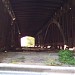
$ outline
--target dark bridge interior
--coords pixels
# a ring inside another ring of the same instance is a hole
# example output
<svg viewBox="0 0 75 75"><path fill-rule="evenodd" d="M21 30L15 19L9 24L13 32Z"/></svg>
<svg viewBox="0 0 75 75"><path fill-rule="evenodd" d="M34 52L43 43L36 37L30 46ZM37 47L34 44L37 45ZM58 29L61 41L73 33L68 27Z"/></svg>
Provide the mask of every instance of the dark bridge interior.
<svg viewBox="0 0 75 75"><path fill-rule="evenodd" d="M24 36L32 36L36 38L36 44L45 45L51 45L53 44L58 45L56 44L62 45L66 44L71 47L73 47L75 42L75 28L74 30L75 26L75 16L74 14L75 10L74 6L75 8L75 1L73 0L69 1L71 0L0 0L0 6L1 4L0 11L0 36L1 34L0 38L1 42L0 40L1 45L0 46L1 48L4 47L8 48L12 46L15 46L16 47L20 45L19 39Z"/></svg>
<svg viewBox="0 0 75 75"><path fill-rule="evenodd" d="M34 36L46 25L47 25L48 22L52 17L55 13L56 12L62 7L60 6L64 6L62 5L68 0L63 1L65 0L10 0L11 6L14 12L16 19L17 22L21 32L22 36L29 35Z"/></svg>

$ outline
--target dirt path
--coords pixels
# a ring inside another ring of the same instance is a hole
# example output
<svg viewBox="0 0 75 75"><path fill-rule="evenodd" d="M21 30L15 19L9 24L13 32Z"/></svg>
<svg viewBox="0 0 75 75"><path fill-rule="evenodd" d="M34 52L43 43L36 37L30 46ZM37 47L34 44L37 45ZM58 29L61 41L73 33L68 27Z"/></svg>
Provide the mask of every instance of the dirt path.
<svg viewBox="0 0 75 75"><path fill-rule="evenodd" d="M56 65L57 64L63 66L71 66L73 65L68 65L62 64L57 60L58 58L58 54L57 53L43 52L8 52L6 53L0 53L0 62L3 63L8 63L21 64L34 65L50 65L55 64Z"/></svg>

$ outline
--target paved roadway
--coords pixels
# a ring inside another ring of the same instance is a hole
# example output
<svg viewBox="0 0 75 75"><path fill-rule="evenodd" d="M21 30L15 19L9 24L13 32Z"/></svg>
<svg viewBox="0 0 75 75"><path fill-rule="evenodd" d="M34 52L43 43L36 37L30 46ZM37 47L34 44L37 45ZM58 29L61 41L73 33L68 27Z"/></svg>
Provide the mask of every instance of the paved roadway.
<svg viewBox="0 0 75 75"><path fill-rule="evenodd" d="M18 72L14 71L0 71L0 75L75 75L74 73L58 73L50 72L52 73L48 72L49 73L45 72L44 73L42 72L20 72L16 71Z"/></svg>
<svg viewBox="0 0 75 75"><path fill-rule="evenodd" d="M17 64L19 65L13 64L8 64L4 63L6 64L3 63L1 64L0 65L0 75L75 75L75 67L68 67L56 66L58 67L54 66L47 66L33 65L23 65Z"/></svg>

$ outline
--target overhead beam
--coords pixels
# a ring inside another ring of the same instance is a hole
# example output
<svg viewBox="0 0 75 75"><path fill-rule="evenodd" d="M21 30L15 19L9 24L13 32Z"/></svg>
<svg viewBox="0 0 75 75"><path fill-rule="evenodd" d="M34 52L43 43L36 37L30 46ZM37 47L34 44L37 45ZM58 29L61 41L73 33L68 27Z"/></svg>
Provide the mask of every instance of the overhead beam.
<svg viewBox="0 0 75 75"><path fill-rule="evenodd" d="M62 15L63 14L69 11L67 10L70 10L70 7L69 2L65 4L64 3L63 7L61 6L59 10L56 12L55 13L52 18L48 21L47 25L51 22L52 22L53 19L57 20L59 16L60 18ZM42 29L46 26L44 26L37 34L41 33L41 30L44 30Z"/></svg>

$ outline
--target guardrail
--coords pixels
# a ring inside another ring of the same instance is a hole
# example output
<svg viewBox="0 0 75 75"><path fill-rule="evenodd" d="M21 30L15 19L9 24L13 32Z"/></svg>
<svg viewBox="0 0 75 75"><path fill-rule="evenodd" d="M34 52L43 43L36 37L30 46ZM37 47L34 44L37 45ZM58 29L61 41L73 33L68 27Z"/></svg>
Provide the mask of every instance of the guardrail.
<svg viewBox="0 0 75 75"><path fill-rule="evenodd" d="M1 63L0 66L0 74L3 75L51 75L49 74L56 75L75 75L75 67L69 67L55 66L47 66L33 65L27 65L15 64Z"/></svg>

